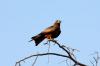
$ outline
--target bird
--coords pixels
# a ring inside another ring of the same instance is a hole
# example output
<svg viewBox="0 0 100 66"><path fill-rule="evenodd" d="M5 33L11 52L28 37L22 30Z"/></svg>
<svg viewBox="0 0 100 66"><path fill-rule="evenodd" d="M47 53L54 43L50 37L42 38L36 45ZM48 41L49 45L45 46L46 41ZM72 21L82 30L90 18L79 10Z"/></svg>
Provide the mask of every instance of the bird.
<svg viewBox="0 0 100 66"><path fill-rule="evenodd" d="M55 39L53 38L56 38L60 35L61 31L60 27L61 21L62 20L56 20L52 26L49 26L49 27L45 29L41 32L35 36L31 37L31 40L29 41L35 41L35 46L38 46L44 39L53 40Z"/></svg>

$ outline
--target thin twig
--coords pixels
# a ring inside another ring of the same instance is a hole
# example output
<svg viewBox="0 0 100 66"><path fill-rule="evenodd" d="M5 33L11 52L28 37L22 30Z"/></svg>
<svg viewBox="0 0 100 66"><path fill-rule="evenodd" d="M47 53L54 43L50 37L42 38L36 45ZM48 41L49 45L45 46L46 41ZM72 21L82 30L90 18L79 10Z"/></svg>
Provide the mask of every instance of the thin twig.
<svg viewBox="0 0 100 66"><path fill-rule="evenodd" d="M48 49L48 54L50 51L50 42L49 40ZM48 64L49 62L49 54L48 56Z"/></svg>
<svg viewBox="0 0 100 66"><path fill-rule="evenodd" d="M66 65L69 66L68 62L67 61L69 60L66 60Z"/></svg>
<svg viewBox="0 0 100 66"><path fill-rule="evenodd" d="M37 55L32 65L33 66L34 66L37 60L38 56Z"/></svg>
<svg viewBox="0 0 100 66"><path fill-rule="evenodd" d="M60 48L65 51L68 55L70 60L72 60L76 65L85 66L86 66L86 65L79 62L75 59L74 59L68 50L66 49L55 40L49 40L51 41L58 45L59 47Z"/></svg>
<svg viewBox="0 0 100 66"><path fill-rule="evenodd" d="M94 63L91 61L90 61L93 66L94 66Z"/></svg>
<svg viewBox="0 0 100 66"><path fill-rule="evenodd" d="M93 66L98 66L99 59L100 59L99 54L98 52L96 52L90 55L97 55L93 57L93 61L90 61ZM94 61L94 62L93 62Z"/></svg>

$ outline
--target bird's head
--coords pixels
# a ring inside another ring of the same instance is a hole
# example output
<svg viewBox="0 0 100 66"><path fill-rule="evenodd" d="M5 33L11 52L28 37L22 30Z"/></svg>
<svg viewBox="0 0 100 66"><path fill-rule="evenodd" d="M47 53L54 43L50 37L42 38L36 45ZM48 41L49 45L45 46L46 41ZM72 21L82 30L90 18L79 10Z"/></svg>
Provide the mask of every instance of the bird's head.
<svg viewBox="0 0 100 66"><path fill-rule="evenodd" d="M55 25L56 25L60 26L61 20L56 20L54 24Z"/></svg>
<svg viewBox="0 0 100 66"><path fill-rule="evenodd" d="M61 22L61 20L56 20L56 22L54 22L60 24Z"/></svg>

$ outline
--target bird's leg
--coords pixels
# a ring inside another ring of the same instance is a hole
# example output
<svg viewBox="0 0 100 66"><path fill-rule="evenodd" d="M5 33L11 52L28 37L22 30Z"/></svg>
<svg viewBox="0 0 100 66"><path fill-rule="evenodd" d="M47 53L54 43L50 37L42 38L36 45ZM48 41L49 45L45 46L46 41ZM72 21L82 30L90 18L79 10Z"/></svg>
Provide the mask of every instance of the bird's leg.
<svg viewBox="0 0 100 66"><path fill-rule="evenodd" d="M45 37L48 39L46 43L43 44L47 45L45 44L50 44L51 38L52 40L51 35L46 35Z"/></svg>

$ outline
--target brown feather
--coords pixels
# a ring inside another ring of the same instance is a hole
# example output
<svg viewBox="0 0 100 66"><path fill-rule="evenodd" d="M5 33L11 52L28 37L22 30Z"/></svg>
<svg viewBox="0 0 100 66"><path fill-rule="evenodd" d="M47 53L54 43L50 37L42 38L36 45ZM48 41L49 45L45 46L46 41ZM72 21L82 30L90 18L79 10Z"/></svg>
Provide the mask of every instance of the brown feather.
<svg viewBox="0 0 100 66"><path fill-rule="evenodd" d="M56 22L51 26L47 28L39 34L31 38L31 39L35 41L36 46L46 38L49 39L53 39L59 36L61 32L60 27L60 23L61 21L60 20L56 20Z"/></svg>
<svg viewBox="0 0 100 66"><path fill-rule="evenodd" d="M37 35L31 38L31 39L35 41L36 46L45 39L45 35L42 33L41 33Z"/></svg>

